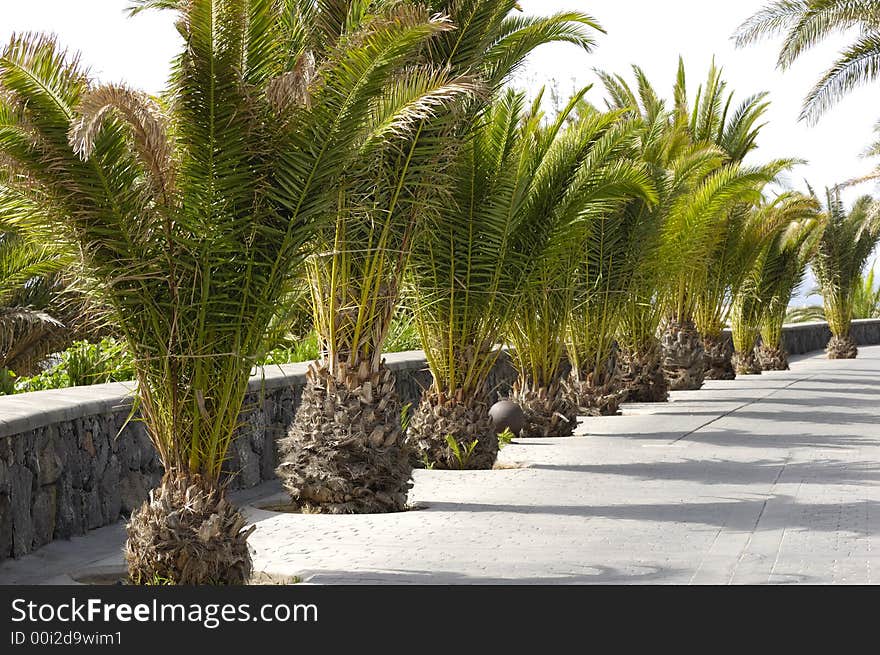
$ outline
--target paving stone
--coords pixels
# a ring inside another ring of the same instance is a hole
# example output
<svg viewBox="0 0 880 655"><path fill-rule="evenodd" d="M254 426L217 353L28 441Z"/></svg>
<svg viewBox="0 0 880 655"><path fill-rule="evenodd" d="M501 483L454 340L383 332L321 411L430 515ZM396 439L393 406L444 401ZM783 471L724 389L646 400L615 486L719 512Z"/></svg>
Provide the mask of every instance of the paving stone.
<svg viewBox="0 0 880 655"><path fill-rule="evenodd" d="M818 355L796 359L792 371L710 383L702 391L677 393L668 405L625 405L623 416L581 420L577 437L560 440L519 440L500 453L503 464L520 467L488 472L417 471L410 501L424 509L396 514L360 516L291 515L256 509L267 500L284 498L277 481L235 495L258 528L251 538L257 570L300 576L317 583L635 583L640 584L875 583L880 557L880 347L866 347L857 361L831 362ZM0 562L0 583L34 583L63 580L64 576L96 561L122 563L123 528L121 522L70 541L55 541L29 556ZM82 522L88 518L91 492L71 483L66 471L59 480L58 522L72 533L85 527L62 517L62 498L81 507ZM121 467L118 487L124 508L125 487L135 480ZM147 485L130 492L142 498ZM4 496L0 492L0 524ZM19 474L10 467L10 481Z"/></svg>

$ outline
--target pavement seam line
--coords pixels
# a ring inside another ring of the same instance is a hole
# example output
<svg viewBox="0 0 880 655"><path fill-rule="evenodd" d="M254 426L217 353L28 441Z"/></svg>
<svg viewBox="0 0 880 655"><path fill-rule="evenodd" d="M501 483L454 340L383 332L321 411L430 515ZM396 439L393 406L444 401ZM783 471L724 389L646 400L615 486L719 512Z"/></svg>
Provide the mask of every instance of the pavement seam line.
<svg viewBox="0 0 880 655"><path fill-rule="evenodd" d="M817 376L815 374L792 381L791 383L778 389L774 389L772 392L761 398L749 401L726 412L721 414L668 443L667 445L674 445L684 440L707 427L721 420L730 416L743 409L760 403L768 399L781 392L789 389L795 385L812 379Z"/></svg>

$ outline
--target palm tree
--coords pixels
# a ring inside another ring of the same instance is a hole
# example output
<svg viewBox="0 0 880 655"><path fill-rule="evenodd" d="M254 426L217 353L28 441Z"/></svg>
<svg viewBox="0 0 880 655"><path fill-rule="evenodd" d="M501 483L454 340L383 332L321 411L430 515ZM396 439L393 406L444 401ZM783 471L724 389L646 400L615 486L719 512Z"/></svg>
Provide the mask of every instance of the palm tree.
<svg viewBox="0 0 880 655"><path fill-rule="evenodd" d="M410 269L414 314L433 380L409 422L408 439L425 464L440 468L492 468L497 455L498 445L488 412L489 391L485 382L499 355L498 346L518 292L522 289L527 267L517 243L533 237L534 217L525 211L528 186L542 158L529 156L538 117L524 117L525 98L510 91L478 118L479 122L468 140L464 142L451 167L448 208L429 217L430 224L413 250Z"/></svg>
<svg viewBox="0 0 880 655"><path fill-rule="evenodd" d="M308 384L288 437L280 443L281 461L278 472L296 503L329 512L401 511L405 508L413 464L402 434L401 409L392 372L384 365L382 354L397 308L412 247L420 240L431 215L444 210L447 200L444 182L458 146L466 140L478 114L530 51L544 43L565 40L589 51L598 25L587 15L570 11L543 18L512 15L517 3L511 0L450 0L429 3L430 11L446 15L449 28L437 36L413 64L420 73L395 83L384 102L412 105L425 115L410 128L410 136L387 145L345 178L336 222L318 234L319 254L310 259L307 267L315 325L321 340L324 358L310 369ZM314 41L328 42L318 60L333 51L344 32L365 21L376 11L398 11L399 0L352 3L344 21ZM413 104L429 87L438 89L420 106ZM388 125L389 133L400 127Z"/></svg>
<svg viewBox="0 0 880 655"><path fill-rule="evenodd" d="M798 271L788 270L797 267L797 257L815 231L818 206L813 198L789 191L767 201L752 210L757 222L766 226L770 236L756 243L756 253L733 298L731 314L731 328L735 352L731 360L737 375L759 374L762 369L756 350L759 335L772 311L777 315L779 303L787 308Z"/></svg>
<svg viewBox="0 0 880 655"><path fill-rule="evenodd" d="M880 71L880 2L873 0L775 0L744 22L733 35L738 46L744 47L766 37L785 36L776 65L786 71L806 52L834 33L856 30L857 34L854 41L841 52L838 58L811 90L804 102L801 118L814 122L840 99L858 86L876 80Z"/></svg>
<svg viewBox="0 0 880 655"><path fill-rule="evenodd" d="M222 477L228 447L237 429L251 371L268 344L267 330L305 255L315 229L334 217L342 173L381 147L389 132L376 133L375 113L390 83L447 24L446 18L404 8L391 20L373 20L315 69L302 13L289 10L312 2L179 0L139 0L131 13L154 7L174 10L185 47L175 62L168 90L161 100L121 86L95 86L78 61L49 37L29 34L14 37L0 56L0 182L26 197L38 211L35 218L75 244L135 362L138 408L166 471L161 484L129 521L126 553L131 579L137 583L242 583L252 570L245 516L226 499ZM381 125L411 125L412 109L391 107Z"/></svg>
<svg viewBox="0 0 880 655"><path fill-rule="evenodd" d="M541 113L537 103L527 112L523 95L509 91L481 115L472 137L465 142L450 170L452 183L448 209L433 215L431 225L415 248L410 265L415 317L434 380L409 422L409 438L424 462L440 468L492 468L499 447L488 412L487 378L501 352L498 348L537 260L552 235L553 221L546 220L557 202L583 202L588 195L576 193L563 197L573 162L585 148L576 129L558 137L561 121L548 130L541 128ZM576 189L592 170L575 168L577 176L570 185Z"/></svg>
<svg viewBox="0 0 880 655"><path fill-rule="evenodd" d="M827 189L825 209L828 218L826 226L811 264L822 291L825 314L833 336L827 348L828 358L833 359L854 359L858 353L857 345L850 336L850 330L858 284L869 257L874 250L880 237L880 212L875 201L869 196L860 197L848 212L841 198L839 189Z"/></svg>
<svg viewBox="0 0 880 655"><path fill-rule="evenodd" d="M735 379L737 372L736 357L736 343L728 342L723 333L735 304L739 313L738 324L743 325L745 308L742 303L736 306L736 301L745 297L750 293L746 288L752 285L760 259L775 236L795 218L802 214L805 200L797 194L783 194L770 201L761 202L758 206L739 205L729 213L724 229L724 236L709 264L709 283L699 296L696 314L696 322L707 348L707 379ZM747 366L741 366L741 370L752 370Z"/></svg>
<svg viewBox="0 0 880 655"><path fill-rule="evenodd" d="M664 300L667 296L669 277L691 253L684 252L674 260L661 260L661 252L664 235L671 236L664 228L670 219L673 207L687 207L686 196L694 192L718 164L718 154L714 148L694 145L690 141L684 125L670 112L651 86L642 70L634 66L639 91L634 92L622 77L600 74L610 98L609 106L620 109L628 108L642 123L636 139L637 157L646 164L659 200L652 206L645 203L630 209L645 214L640 221L640 235L630 243L630 258L635 266L622 310L617 357L622 385L630 402L665 402L668 398L669 388L662 366L662 351L658 337L659 326L665 314Z"/></svg>
<svg viewBox="0 0 880 655"><path fill-rule="evenodd" d="M880 288L876 284L875 271L876 261L870 268L867 273L861 276L855 290L853 306L853 315L854 319L873 319L880 318Z"/></svg>
<svg viewBox="0 0 880 655"><path fill-rule="evenodd" d="M564 377L566 344L584 326L585 304L595 302L592 298L583 298L573 279L592 279L594 289L601 287L596 275L583 272L593 260L600 235L610 232L609 224L626 222L618 219L624 206L639 197L652 202L654 194L643 166L629 157L630 143L638 126L635 122L623 120L622 112L603 113L582 109L577 120L562 132L562 125L571 118L573 108L580 103L581 92L560 115L544 136L539 135L537 142L547 150L542 159L553 164L543 180L529 191L534 195L529 202L539 207L549 225L549 235L542 251L527 243L532 264L512 316L510 331L513 361L519 375L513 389L513 399L523 407L526 417L526 436L551 437L571 436L576 426L579 407L576 379L583 370L577 349L569 357L576 380L567 382ZM625 257L621 257L614 265L625 265Z"/></svg>
<svg viewBox="0 0 880 655"><path fill-rule="evenodd" d="M660 341L663 371L672 390L701 388L706 370L703 341L694 321L699 299L711 282L706 264L719 249L733 208L758 202L761 190L789 163L781 161L754 167L743 166L741 161L753 147L762 106L761 95L745 100L731 116L732 95L724 96L725 85L713 64L707 84L699 89L693 109L690 108L683 64L680 60L674 92L674 105L670 111L640 69L634 68L639 90L635 94L621 76L602 76L614 107L636 107L650 128L643 140L644 155L658 179L661 200L655 220L656 238L643 240L653 244L645 262L653 262L653 271L642 273L624 324L623 337L628 365L646 372L627 374L629 387L643 386L645 393L630 392L630 399L663 400L667 392L651 381L652 362L656 359L657 346L652 333L661 317L664 324Z"/></svg>
<svg viewBox="0 0 880 655"><path fill-rule="evenodd" d="M758 365L764 371L789 369L788 356L783 343L783 328L789 303L797 288L802 284L808 264L814 255L825 226L825 218L814 198L803 197L799 202L803 209L803 215L790 223L788 227L777 234L762 258L758 276L760 281L757 286L761 305L764 309L760 325L761 342L755 352Z"/></svg>
<svg viewBox="0 0 880 655"><path fill-rule="evenodd" d="M16 221L10 220L11 212L5 210L11 199L0 189L0 393L13 393L15 376L32 376L38 371L40 362L48 355L66 345L69 331L58 317L59 300L64 288L61 274L74 263L67 253L30 237Z"/></svg>
<svg viewBox="0 0 880 655"><path fill-rule="evenodd" d="M755 353L765 307L762 303L756 285L760 281L749 277L738 294L734 299L730 314L731 331L734 350L732 361L736 376L760 375L762 371Z"/></svg>
<svg viewBox="0 0 880 655"><path fill-rule="evenodd" d="M634 119L623 122L618 158L625 164L643 170L644 181L639 192L621 196L618 206L599 208L600 212L587 226L583 237L577 241L577 264L570 282L574 284L574 305L569 327L568 356L571 366L569 386L574 403L584 415L615 415L627 390L621 380L616 356L618 335L630 292L640 268L644 254L640 247L650 227L651 209L657 198L646 165L638 160L638 153L631 145L642 129L641 121Z"/></svg>
<svg viewBox="0 0 880 655"><path fill-rule="evenodd" d="M664 225L669 216L669 210L677 198L691 191L698 175L688 162L694 162L705 153L701 150L694 151L687 144L682 131L677 128L669 113L664 111L653 112L646 108L638 143L638 158L647 165L658 196L657 203L651 206L644 203L637 210L645 214L640 221L640 234L631 244L630 256L635 266L621 312L617 357L622 386L629 402L666 402L669 396L669 387L662 365L662 351L658 337L659 327L665 313L661 300L666 281L666 276L673 267L671 262L661 262L659 258Z"/></svg>
<svg viewBox="0 0 880 655"><path fill-rule="evenodd" d="M768 214L751 211L748 203L735 206L717 225L717 240L708 257L705 283L697 292L693 319L704 347L705 379L732 379L735 375L731 362L732 348L722 333L728 319L731 304L762 246L774 231L775 226L764 221ZM734 105L735 92L728 92L723 73L713 61L704 84L699 87L694 104L690 107L683 61L680 60L675 95L677 112L687 120L688 132L693 142L713 144L723 152L725 165L741 165L746 157L758 147L757 141L763 125L762 121L769 106L766 93L757 93ZM780 161L766 164L767 172L780 172L791 163Z"/></svg>

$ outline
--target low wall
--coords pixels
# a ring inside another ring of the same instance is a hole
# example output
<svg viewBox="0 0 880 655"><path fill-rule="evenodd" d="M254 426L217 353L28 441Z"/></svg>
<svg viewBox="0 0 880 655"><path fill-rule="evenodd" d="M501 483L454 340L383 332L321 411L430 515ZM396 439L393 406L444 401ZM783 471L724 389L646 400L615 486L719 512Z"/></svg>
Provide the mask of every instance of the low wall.
<svg viewBox="0 0 880 655"><path fill-rule="evenodd" d="M55 539L66 538L115 522L140 505L162 477L162 467L142 423L130 419L133 385L126 382L0 397L0 559L24 555ZM275 477L277 439L285 434L301 396L308 364L270 366L251 380L239 431L231 447L227 467L232 489L249 488ZM432 380L422 351L387 355L386 362L397 375L397 388L403 402L416 404ZM496 396L511 384L515 375L505 354L494 368L490 382Z"/></svg>
<svg viewBox="0 0 880 655"><path fill-rule="evenodd" d="M821 350L826 347L831 337L831 332L826 322L806 323L786 327L784 333L784 344L788 352L792 355L804 354ZM880 344L880 320L857 320L852 323L851 335L858 345L875 345Z"/></svg>
<svg viewBox="0 0 880 655"><path fill-rule="evenodd" d="M0 560L23 555L53 540L70 537L119 520L141 504L163 475L161 465L142 424L130 418L133 386L127 382L0 397ZM269 367L252 379L242 416L242 425L232 445L227 465L233 489L249 488L274 478L277 439L285 434L301 396L307 364ZM404 403L416 403L431 380L422 351L387 355L387 364L396 373L398 391ZM784 343L792 355L823 349L831 336L826 323L787 326ZM507 390L515 377L507 355L502 356L491 374L490 385L496 397ZM854 322L853 335L859 344L880 344L880 320Z"/></svg>
<svg viewBox="0 0 880 655"><path fill-rule="evenodd" d="M832 335L827 322L808 322L784 326L783 335L783 344L788 354L793 356L811 353L825 349ZM852 322L851 335L858 345L880 345L880 320L876 319L869 320L856 320ZM724 331L724 337L732 344L732 337L729 329Z"/></svg>

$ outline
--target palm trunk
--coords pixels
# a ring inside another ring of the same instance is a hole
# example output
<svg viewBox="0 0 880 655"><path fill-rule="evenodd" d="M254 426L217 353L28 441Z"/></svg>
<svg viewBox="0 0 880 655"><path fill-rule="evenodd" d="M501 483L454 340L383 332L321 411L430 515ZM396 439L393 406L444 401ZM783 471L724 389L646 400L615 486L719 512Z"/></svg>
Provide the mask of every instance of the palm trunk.
<svg viewBox="0 0 880 655"><path fill-rule="evenodd" d="M561 382L556 382L548 386L535 386L518 379L513 387L511 399L521 406L525 415L525 425L522 436L547 438L556 437L568 437L572 435L577 425L578 411L569 394Z"/></svg>
<svg viewBox="0 0 880 655"><path fill-rule="evenodd" d="M593 370L583 371L572 370L568 384L571 401L577 408L581 415L592 416L613 416L619 413L620 405L626 394L618 364L618 356L616 349L610 358L602 365Z"/></svg>
<svg viewBox="0 0 880 655"><path fill-rule="evenodd" d="M185 476L172 471L165 475L159 487L152 491L149 498L140 509L133 513L127 526L128 538L124 552L131 581L136 584L208 585L239 585L247 583L252 573L252 560L246 541L256 526L245 529L247 521L241 511L226 500L224 491L195 476Z"/></svg>
<svg viewBox="0 0 880 655"><path fill-rule="evenodd" d="M842 336L833 335L828 345L826 350L828 358L833 360L846 359L856 359L858 356L858 346L849 334Z"/></svg>
<svg viewBox="0 0 880 655"><path fill-rule="evenodd" d="M447 470L465 469L472 470L488 470L493 468L498 455L498 441L489 412L487 393L474 397L460 393L453 397L447 397L432 387L425 395L409 421L407 439L419 459L428 467ZM450 437L454 440L458 452L452 448L449 442Z"/></svg>
<svg viewBox="0 0 880 655"><path fill-rule="evenodd" d="M378 371L372 371L365 363L357 370L348 370L343 363L337 376L324 366L311 366L302 399L287 437L279 442L280 460L277 472L295 504L305 509L330 513L376 513L401 511L405 509L412 473L411 455L403 438L401 422L401 404L396 391L394 374L382 364Z"/></svg>
<svg viewBox="0 0 880 655"><path fill-rule="evenodd" d="M785 371L790 370L788 355L784 348L774 348L761 344L756 350L756 355L760 368L765 371Z"/></svg>
<svg viewBox="0 0 880 655"><path fill-rule="evenodd" d="M703 336L705 351L706 368L705 379L710 380L734 380L736 376L736 371L732 361L734 350L731 340L723 335L717 336Z"/></svg>
<svg viewBox="0 0 880 655"><path fill-rule="evenodd" d="M661 349L659 341L655 341L648 347L638 350L626 348L621 349L619 360L622 382L626 392L626 398L627 402L646 403L654 403L665 402L669 401L669 390L667 381L663 371Z"/></svg>
<svg viewBox="0 0 880 655"><path fill-rule="evenodd" d="M762 369L754 349L746 353L736 352L733 356L733 364L737 375L745 376L754 375L761 375Z"/></svg>
<svg viewBox="0 0 880 655"><path fill-rule="evenodd" d="M705 348L701 337L693 321L689 319L684 321L670 320L662 336L661 341L663 356L663 369L669 385L670 390L676 391L685 390L698 390L702 388L705 378Z"/></svg>

